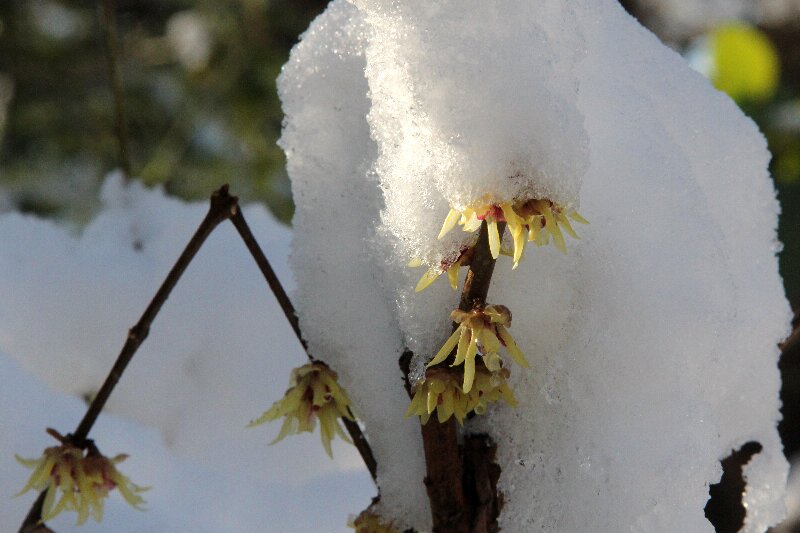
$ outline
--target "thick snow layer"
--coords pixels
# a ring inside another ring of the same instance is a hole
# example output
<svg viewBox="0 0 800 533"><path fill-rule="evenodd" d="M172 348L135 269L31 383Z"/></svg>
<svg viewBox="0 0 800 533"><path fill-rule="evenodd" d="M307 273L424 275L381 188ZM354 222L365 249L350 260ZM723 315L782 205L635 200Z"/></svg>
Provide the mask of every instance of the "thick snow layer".
<svg viewBox="0 0 800 533"><path fill-rule="evenodd" d="M358 418L368 422L365 432L377 460L382 503L392 508L394 517L413 508L410 524L422 529L428 525L430 511L423 481L425 469L417 420L403 418L408 402L398 361L404 347L402 335L396 323L394 308L380 285L369 243L373 240L382 205L379 184L369 169L376 153L366 120L368 105L363 53L368 31L354 8L345 2L334 2L306 33L302 42L296 47L279 80L287 121L280 143L285 148L297 211L293 221L295 245L291 261L295 271L306 279L295 292L301 326L312 353L340 373L340 382L349 392Z"/></svg>
<svg viewBox="0 0 800 533"><path fill-rule="evenodd" d="M611 1L446 1L335 0L304 36L284 70L279 87L287 118L283 139L297 205L293 266L299 281L296 295L302 326L316 354L332 363L353 395L379 457L383 514L407 526L427 527L419 433L401 418L407 402L396 365L404 346L417 352L416 371L449 335L449 312L459 299L441 280L421 294L413 291L419 272L405 266L414 257L435 265L469 238L458 230L439 242L436 237L449 207L461 208L488 193L497 201L526 194L543 195L576 206L589 221L565 257L552 247L531 250L515 272L502 256L495 271L488 301L509 306L515 315L511 332L532 363L531 371L512 367L511 382L522 405L516 410L503 406L473 421L474 429L489 431L498 442L505 502L500 523L505 531L713 531L703 512L710 484L720 479L720 459L752 439L764 447L746 469L747 531L762 531L780 520L787 468L778 437L778 343L788 331L789 314L775 260L778 204L766 169L769 157L763 137L735 105Z"/></svg>
<svg viewBox="0 0 800 533"><path fill-rule="evenodd" d="M336 440L333 461L328 460L317 435L303 434L269 447L281 424L244 428L285 393L291 369L306 362L305 356L255 264L232 226L226 222L212 234L172 293L108 403L109 411L160 430L162 443L155 432L101 417L95 429L98 445L110 454L126 451L132 457L122 468L135 482L155 487L145 496L157 513L126 515L133 531L187 531L260 530L265 521L286 520L280 530L309 531L315 524L344 531L348 514L363 510L375 490L355 449ZM11 213L0 215L0 357L2 381L0 400L0 452L0 477L5 494L14 494L23 484L28 471L14 461L13 453L33 457L55 442L43 432L47 424L66 434L75 427L83 411L80 401L53 395L26 374L31 372L57 392L80 396L97 390L121 348L128 328L134 324L207 211L207 202L185 203L133 183L127 188L114 176L103 186L103 212L79 233L42 219ZM294 286L288 266L289 230L273 219L262 206L244 208L249 223L284 284ZM168 513L183 484L198 506L219 515L210 521L209 513L199 512L197 521L176 522ZM27 496L0 507L0 530L13 530L24 516ZM316 499L340 482L348 485L335 491L354 501L336 510ZM292 513L303 514L315 506L328 511L292 522ZM127 433L112 442L104 438L109 424ZM237 496L240 504L215 503L221 492ZM111 515L98 530L122 530ZM242 528L223 524L226 516L231 520L243 516ZM274 507L257 499L284 502ZM255 507L250 515L242 509L248 505Z"/></svg>

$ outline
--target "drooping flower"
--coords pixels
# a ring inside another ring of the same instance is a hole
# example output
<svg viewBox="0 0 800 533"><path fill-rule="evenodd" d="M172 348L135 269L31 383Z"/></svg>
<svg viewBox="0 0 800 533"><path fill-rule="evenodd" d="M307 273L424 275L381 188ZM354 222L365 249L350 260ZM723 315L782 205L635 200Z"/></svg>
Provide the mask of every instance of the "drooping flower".
<svg viewBox="0 0 800 533"><path fill-rule="evenodd" d="M17 495L23 494L30 490L46 491L41 514L42 521L49 520L66 510L77 512L77 524L82 525L91 514L98 523L102 520L105 499L111 490L118 489L125 501L135 508L140 510L144 500L139 494L149 489L134 484L116 469L116 465L125 460L129 456L121 454L109 459L101 454L90 440L86 451L70 443L56 431L48 428L48 433L61 441L61 445L47 448L39 459L26 459L16 456L17 461L34 470L27 483Z"/></svg>
<svg viewBox="0 0 800 533"><path fill-rule="evenodd" d="M368 509L359 514L359 516L349 521L348 526L354 529L356 533L400 533L394 527L383 522L379 516L369 509Z"/></svg>
<svg viewBox="0 0 800 533"><path fill-rule="evenodd" d="M502 222L506 223L514 243L513 268L517 268L526 244L525 232L527 231L527 241L533 241L538 247L548 244L551 236L557 248L566 254L566 244L560 228L575 238L579 238L568 219L584 224L589 224L577 211L546 199L526 199L513 202L490 203L484 202L459 210L452 208L446 218L438 237L440 239L458 224L463 226L463 230L469 232L477 230L483 220L487 221L490 250L493 258L497 259L501 252L502 236L497 225Z"/></svg>
<svg viewBox="0 0 800 533"><path fill-rule="evenodd" d="M313 432L319 418L321 439L327 454L332 457L331 440L337 434L348 443L352 443L339 424L338 418L342 417L352 421L356 420L350 409L350 401L345 391L338 385L338 375L322 362L313 362L292 370L289 388L282 399L277 401L257 419L251 422L247 427L252 427L285 416L279 435L269 444L274 444L289 435L304 432Z"/></svg>
<svg viewBox="0 0 800 533"><path fill-rule="evenodd" d="M459 269L463 266L468 266L471 262L474 251L474 246L470 247L465 246L460 250L458 255L455 259L449 258L443 259L439 265L428 269L420 279L415 288L415 292L420 292L430 285L442 274L446 272L451 286L454 290L457 289ZM422 266L422 261L415 259L410 262L408 266L413 267L417 267Z"/></svg>
<svg viewBox="0 0 800 533"><path fill-rule="evenodd" d="M492 373L483 365L479 365L476 371L473 386L467 394L462 390L461 377L458 372L448 368L432 368L427 371L424 379L415 386L414 395L406 413L406 417L414 415L420 416L422 424L426 424L432 414L436 410L438 422L443 423L453 415L461 425L469 413L484 414L489 403L503 400L511 406L517 406L517 400L507 382L509 372L506 368Z"/></svg>
<svg viewBox="0 0 800 533"><path fill-rule="evenodd" d="M457 347L455 359L451 366L464 365L463 391L467 393L471 390L475 375L475 357L481 355L484 363L491 372L499 371L502 365L499 350L502 345L516 362L523 367L530 366L506 328L511 326L511 311L503 305L489 305L484 307L478 306L467 312L456 309L451 314L451 318L459 325L432 360L428 363L427 368L445 361L452 351Z"/></svg>
<svg viewBox="0 0 800 533"><path fill-rule="evenodd" d="M515 204L515 210L523 220L528 233L528 241L533 241L538 247L548 244L551 236L556 247L566 254L566 243L560 228L577 240L579 237L571 226L570 219L582 224L590 223L575 210L545 199L531 199Z"/></svg>

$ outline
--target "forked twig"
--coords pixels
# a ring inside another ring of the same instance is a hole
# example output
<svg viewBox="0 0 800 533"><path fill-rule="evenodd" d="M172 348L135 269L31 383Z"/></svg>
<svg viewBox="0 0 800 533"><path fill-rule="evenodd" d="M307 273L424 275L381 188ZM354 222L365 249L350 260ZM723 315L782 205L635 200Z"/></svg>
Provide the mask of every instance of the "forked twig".
<svg viewBox="0 0 800 533"><path fill-rule="evenodd" d="M132 358L149 334L151 325L187 267L208 237L218 225L227 219L231 219L269 284L300 341L305 346L293 307L278 279L252 234L239 207L237 197L229 195L228 185L224 185L212 194L208 212L136 324L131 328L121 351L103 384L89 405L85 414L74 432L66 436L65 440L78 447L85 447L88 435L114 389ZM371 475L375 480L377 467L372 451L358 424L342 418L352 439ZM45 492L41 492L31 507L20 528L20 533L29 533L41 527L41 515Z"/></svg>

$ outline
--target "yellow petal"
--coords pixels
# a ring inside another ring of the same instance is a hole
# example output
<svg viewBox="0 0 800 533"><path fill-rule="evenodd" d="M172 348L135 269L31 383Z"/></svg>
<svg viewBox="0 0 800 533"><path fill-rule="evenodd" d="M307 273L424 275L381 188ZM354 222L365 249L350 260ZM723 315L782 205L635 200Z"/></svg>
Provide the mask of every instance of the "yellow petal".
<svg viewBox="0 0 800 533"><path fill-rule="evenodd" d="M452 416L454 411L454 392L451 388L448 392L443 395L443 400L442 404L438 408L438 419L440 423L444 422Z"/></svg>
<svg viewBox="0 0 800 533"><path fill-rule="evenodd" d="M458 281L459 270L461 265L461 261L459 260L449 267L447 271L448 276L450 284L453 289L457 289Z"/></svg>
<svg viewBox="0 0 800 533"><path fill-rule="evenodd" d="M458 342L459 332L459 328L451 334L451 335L439 351L435 356L426 366L427 369L432 366L440 363L446 359L450 354L455 347Z"/></svg>
<svg viewBox="0 0 800 533"><path fill-rule="evenodd" d="M488 233L489 243L491 254L494 259L498 258L500 250L500 237L496 221L492 220L488 222Z"/></svg>
<svg viewBox="0 0 800 533"><path fill-rule="evenodd" d="M425 272L418 282L415 288L415 292L420 292L426 288L436 280L441 273L440 269L432 268Z"/></svg>
<svg viewBox="0 0 800 533"><path fill-rule="evenodd" d="M451 366L456 366L462 364L465 359L468 349L471 338L471 330L465 326L459 326L461 331L458 343L458 347L454 362Z"/></svg>
<svg viewBox="0 0 800 533"><path fill-rule="evenodd" d="M423 396L421 392L421 386L415 393L409 405L405 415L405 418L415 415L419 415L420 413L421 401Z"/></svg>
<svg viewBox="0 0 800 533"><path fill-rule="evenodd" d="M516 269L522 256L524 250L525 244L525 236L523 231L522 233L521 228L519 232L513 235L514 239L514 247L513 264L512 269Z"/></svg>
<svg viewBox="0 0 800 533"><path fill-rule="evenodd" d="M293 418L287 417L284 421L282 425L281 429L278 435L274 440L270 442L270 446L278 442L293 432Z"/></svg>
<svg viewBox="0 0 800 533"><path fill-rule="evenodd" d="M422 266L423 262L420 258L412 258L407 265L408 267L415 268Z"/></svg>
<svg viewBox="0 0 800 533"><path fill-rule="evenodd" d="M430 414L435 410L438 404L438 400L439 394L433 390L429 389L427 397L427 413Z"/></svg>
<svg viewBox="0 0 800 533"><path fill-rule="evenodd" d="M589 221L582 217L578 212L574 210L570 212L568 216L577 222L583 224L587 225L590 224Z"/></svg>
<svg viewBox="0 0 800 533"><path fill-rule="evenodd" d="M453 229L458 222L461 215L461 213L455 209L451 209L448 214L439 233L438 238L439 239L443 238L449 231Z"/></svg>
<svg viewBox="0 0 800 533"><path fill-rule="evenodd" d="M581 239L574 230L571 225L568 218L564 214L560 213L557 218L560 225L562 225L565 231L571 236L576 239Z"/></svg>
<svg viewBox="0 0 800 533"><path fill-rule="evenodd" d="M566 254L566 245L563 236L553 215L552 210L546 209L544 213L546 224L546 228L552 237L557 248L562 251L562 253Z"/></svg>
<svg viewBox="0 0 800 533"><path fill-rule="evenodd" d="M477 217L477 215L473 210L468 217L464 217L463 227L463 231L468 232L472 232L480 228L481 222Z"/></svg>
<svg viewBox="0 0 800 533"><path fill-rule="evenodd" d="M529 367L528 361L504 326L498 324L497 330L500 337L505 345L506 349L515 361L516 363L525 368Z"/></svg>
<svg viewBox="0 0 800 533"><path fill-rule="evenodd" d="M528 241L535 241L539 234L541 229L541 225L539 217L533 217L528 224L529 230Z"/></svg>
<svg viewBox="0 0 800 533"><path fill-rule="evenodd" d="M474 357L469 357L465 360L464 367L464 376L463 389L464 393L468 393L472 387L475 375L475 361Z"/></svg>

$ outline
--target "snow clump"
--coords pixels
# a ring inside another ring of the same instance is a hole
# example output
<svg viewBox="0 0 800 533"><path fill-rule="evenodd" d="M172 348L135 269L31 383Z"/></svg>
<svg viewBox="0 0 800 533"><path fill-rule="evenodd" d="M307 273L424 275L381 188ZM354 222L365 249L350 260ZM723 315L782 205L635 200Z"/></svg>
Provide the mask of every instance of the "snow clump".
<svg viewBox="0 0 800 533"><path fill-rule="evenodd" d="M413 258L430 266L457 253L470 237L460 230L436 239L447 211L489 198L490 203L537 196L576 208L590 221L564 256L553 247L530 249L515 272L505 256L498 260L488 300L514 311L513 334L533 368L513 368L510 381L520 403L516 409L501 404L467 424L468 430L489 432L498 443L504 501L500 524L504 531L714 531L703 512L710 486L721 478L720 459L750 440L764 447L745 469L747 515L744 532L762 531L781 520L787 470L776 428L779 412L778 342L788 333L789 313L775 259L778 204L766 169L769 158L764 138L734 104L610 0L468 1L334 0L303 36L278 81L286 118L282 140L297 206L292 264L299 282L295 297L302 327L313 353L333 366L349 393L379 462L380 514L396 523L426 531L430 527L421 439L417 419L403 419L408 402L397 360L406 348L414 351L413 380L450 334L449 312L458 305L458 294L440 281L423 293L413 291L420 272L406 266Z"/></svg>

